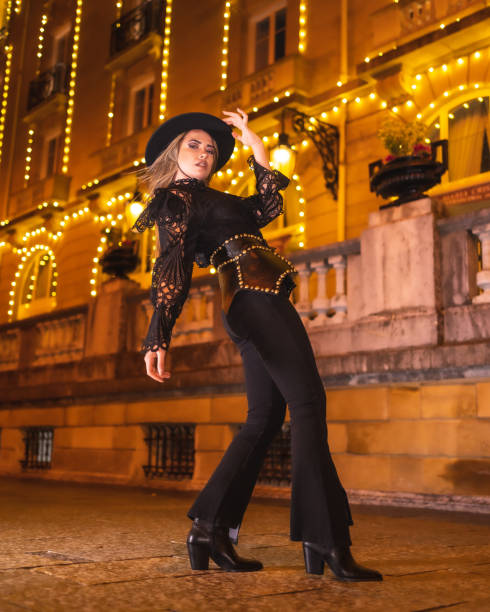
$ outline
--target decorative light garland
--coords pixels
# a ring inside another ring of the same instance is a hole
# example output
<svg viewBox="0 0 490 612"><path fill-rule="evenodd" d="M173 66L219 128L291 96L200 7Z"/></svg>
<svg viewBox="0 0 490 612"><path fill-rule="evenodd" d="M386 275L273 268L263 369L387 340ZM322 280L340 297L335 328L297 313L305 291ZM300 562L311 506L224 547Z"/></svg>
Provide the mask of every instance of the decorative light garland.
<svg viewBox="0 0 490 612"><path fill-rule="evenodd" d="M10 21L12 13L12 0L7 0L7 4L5 10L5 24L4 26L8 32Z"/></svg>
<svg viewBox="0 0 490 612"><path fill-rule="evenodd" d="M34 135L34 129L30 128L28 131L28 138L26 150L25 165L25 174L24 172L25 185L26 187L30 177L30 170L31 166L30 165L32 157L31 158L32 151L32 147Z"/></svg>
<svg viewBox="0 0 490 612"><path fill-rule="evenodd" d="M22 0L15 0L15 12L19 15L22 9Z"/></svg>
<svg viewBox="0 0 490 612"><path fill-rule="evenodd" d="M77 0L74 34L74 38L72 50L71 63L71 67L68 98L68 105L66 118L63 154L63 160L62 173L65 174L68 172L68 166L70 150L71 136L71 129L73 113L75 87L77 72L77 60L78 56L81 18L83 0Z"/></svg>
<svg viewBox="0 0 490 612"><path fill-rule="evenodd" d="M38 76L40 72L40 68L43 51L44 39L45 26L46 26L48 20L48 16L44 13L41 19L41 25L39 30L38 41L38 50L36 55L38 60L35 74ZM46 7L46 2L45 5Z"/></svg>
<svg viewBox="0 0 490 612"><path fill-rule="evenodd" d="M230 19L231 13L231 2L226 0L225 5L224 17L223 32L222 42L221 59L221 81L220 90L224 90L226 89L228 74L228 62L229 40Z"/></svg>
<svg viewBox="0 0 490 612"><path fill-rule="evenodd" d="M47 245L37 244L30 247L24 247L21 249L16 249L15 252L21 252L23 255L15 273L16 279L20 277L26 261L38 250L45 251L48 257L51 261L51 265L53 269L50 290L51 297L55 297L57 283L56 279L57 275L55 256L53 250ZM9 293L10 297L8 314L9 318L9 322L11 322L13 317L16 298L15 297L17 289L17 279L11 282L12 288ZM34 284L29 286L30 290L34 289L36 278L33 274L29 280ZM32 299L32 294L28 294L29 304ZM39 265L46 265L45 263L41 264Z"/></svg>
<svg viewBox="0 0 490 612"><path fill-rule="evenodd" d="M2 158L3 142L7 109L7 105L9 89L11 67L13 50L13 45L5 45L6 58L3 87L0 114L0 162Z"/></svg>
<svg viewBox="0 0 490 612"><path fill-rule="evenodd" d="M112 73L111 78L111 84L109 105L109 109L107 114L108 120L106 138L106 146L110 146L112 139L113 120L114 114L115 94L117 78L115 73ZM122 9L122 0L116 0L116 20L120 20Z"/></svg>
<svg viewBox="0 0 490 612"><path fill-rule="evenodd" d="M161 84L160 97L159 120L162 121L165 119L167 95L168 71L169 50L170 44L170 39L172 16L172 0L166 0L164 32L164 39L162 53L162 63Z"/></svg>
<svg viewBox="0 0 490 612"><path fill-rule="evenodd" d="M307 33L306 29L307 25L307 0L301 0L299 8L299 30L298 51L300 54L305 52L306 48L306 37Z"/></svg>

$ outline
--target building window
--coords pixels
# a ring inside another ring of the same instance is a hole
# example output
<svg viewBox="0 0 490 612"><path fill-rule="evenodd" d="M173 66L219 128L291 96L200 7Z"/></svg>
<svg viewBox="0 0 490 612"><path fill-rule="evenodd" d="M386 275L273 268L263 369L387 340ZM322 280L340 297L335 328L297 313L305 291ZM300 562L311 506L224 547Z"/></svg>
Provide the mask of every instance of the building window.
<svg viewBox="0 0 490 612"><path fill-rule="evenodd" d="M275 437L268 449L262 466L257 479L257 483L279 486L290 486L291 482L291 432L289 423L284 423L281 429ZM242 424L239 429L244 426Z"/></svg>
<svg viewBox="0 0 490 612"><path fill-rule="evenodd" d="M23 469L47 469L51 468L54 431L53 427L29 427L24 430L24 459L20 460L21 465Z"/></svg>
<svg viewBox="0 0 490 612"><path fill-rule="evenodd" d="M449 163L448 176L449 181L455 181L490 171L490 130L489 97L485 95L465 100L454 107L446 107L440 110L440 114L429 127L428 136L431 141L447 138Z"/></svg>
<svg viewBox="0 0 490 612"><path fill-rule="evenodd" d="M254 21L255 41L254 71L258 71L275 62L285 56L286 52L286 8L281 8L264 17L257 21Z"/></svg>
<svg viewBox="0 0 490 612"><path fill-rule="evenodd" d="M192 478L194 470L195 440L195 424L160 424L147 425L147 434L145 438L148 451L148 459L147 464L142 466L146 477L152 478L156 477L177 480Z"/></svg>
<svg viewBox="0 0 490 612"><path fill-rule="evenodd" d="M52 258L45 252L38 252L26 265L19 294L17 314L19 319L49 311L56 306L56 284Z"/></svg>
<svg viewBox="0 0 490 612"><path fill-rule="evenodd" d="M490 171L489 140L490 134L489 111L489 97L479 97L465 102L451 109L448 114L449 166L449 179L452 181L484 172Z"/></svg>
<svg viewBox="0 0 490 612"><path fill-rule="evenodd" d="M48 177L56 174L59 168L61 147L62 146L61 139L61 134L51 135L46 137L44 147L44 168L43 177Z"/></svg>
<svg viewBox="0 0 490 612"><path fill-rule="evenodd" d="M152 123L154 96L154 82L146 85L133 91L132 98L132 134L141 131Z"/></svg>

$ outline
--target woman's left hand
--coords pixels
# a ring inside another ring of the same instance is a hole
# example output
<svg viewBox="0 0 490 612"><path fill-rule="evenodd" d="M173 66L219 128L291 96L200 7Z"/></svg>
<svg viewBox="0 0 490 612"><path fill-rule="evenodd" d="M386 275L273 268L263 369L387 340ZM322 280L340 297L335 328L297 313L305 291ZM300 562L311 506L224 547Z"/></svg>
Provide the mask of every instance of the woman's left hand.
<svg viewBox="0 0 490 612"><path fill-rule="evenodd" d="M262 142L259 136L248 127L248 115L244 111L237 107L237 112L222 111L224 115L229 115L222 120L226 123L241 130L241 135L234 131L232 133L233 137L239 140L243 145L252 147L252 148Z"/></svg>

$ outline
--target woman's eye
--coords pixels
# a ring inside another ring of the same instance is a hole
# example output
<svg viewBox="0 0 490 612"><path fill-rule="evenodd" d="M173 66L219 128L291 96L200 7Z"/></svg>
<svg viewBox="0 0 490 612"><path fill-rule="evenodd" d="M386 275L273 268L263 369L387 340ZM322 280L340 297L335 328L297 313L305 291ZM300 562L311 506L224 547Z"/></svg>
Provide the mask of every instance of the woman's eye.
<svg viewBox="0 0 490 612"><path fill-rule="evenodd" d="M189 145L189 147L194 149L197 148L197 144L193 143L189 143L188 147Z"/></svg>

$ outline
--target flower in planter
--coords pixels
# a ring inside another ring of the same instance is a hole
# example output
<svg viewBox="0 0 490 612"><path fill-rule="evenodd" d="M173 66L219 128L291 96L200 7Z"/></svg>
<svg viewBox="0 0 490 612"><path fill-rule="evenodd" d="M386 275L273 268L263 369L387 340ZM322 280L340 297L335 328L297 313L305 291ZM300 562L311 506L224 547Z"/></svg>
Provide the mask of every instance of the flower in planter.
<svg viewBox="0 0 490 612"><path fill-rule="evenodd" d="M384 121L378 132L379 137L390 154L384 160L385 164L399 157L414 155L421 157L426 156L431 150L430 146L426 144L427 138L427 126L422 122L417 120L412 122L408 122L397 116L392 116Z"/></svg>

